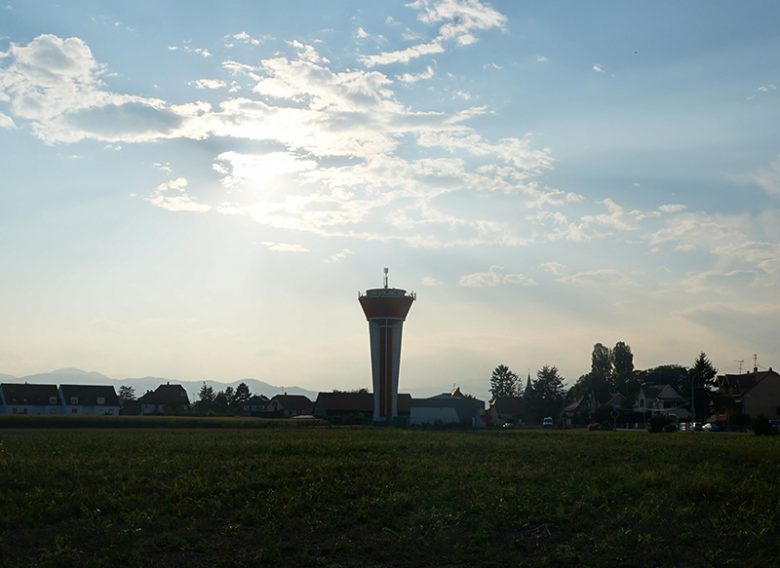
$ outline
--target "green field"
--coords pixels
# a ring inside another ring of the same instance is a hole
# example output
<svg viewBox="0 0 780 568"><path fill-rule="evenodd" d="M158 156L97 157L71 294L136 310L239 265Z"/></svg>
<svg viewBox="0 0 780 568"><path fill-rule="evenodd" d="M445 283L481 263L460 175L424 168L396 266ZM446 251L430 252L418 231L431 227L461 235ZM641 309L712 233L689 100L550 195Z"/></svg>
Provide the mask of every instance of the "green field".
<svg viewBox="0 0 780 568"><path fill-rule="evenodd" d="M372 566L773 566L780 557L780 439L730 434L663 434L569 431L429 431L364 428L269 428L240 429L12 429L0 430L0 566L232 566L237 565Z"/></svg>

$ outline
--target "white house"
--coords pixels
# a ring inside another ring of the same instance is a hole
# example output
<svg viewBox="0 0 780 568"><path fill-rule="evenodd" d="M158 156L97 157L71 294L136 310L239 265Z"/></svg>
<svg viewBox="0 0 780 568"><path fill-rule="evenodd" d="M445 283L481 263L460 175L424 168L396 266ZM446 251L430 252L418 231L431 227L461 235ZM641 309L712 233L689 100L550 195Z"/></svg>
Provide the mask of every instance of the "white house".
<svg viewBox="0 0 780 568"><path fill-rule="evenodd" d="M0 412L8 414L50 415L63 413L63 408L60 399L58 390L56 385L36 384L18 384L2 383L0 387Z"/></svg>
<svg viewBox="0 0 780 568"><path fill-rule="evenodd" d="M60 385L59 392L63 405L65 414L119 416L120 404L113 386L79 385Z"/></svg>
<svg viewBox="0 0 780 568"><path fill-rule="evenodd" d="M672 386L668 385L654 385L642 387L634 407L634 411L643 413L647 412L669 416L675 416L679 419L690 419L691 415L689 407L689 401L675 390Z"/></svg>
<svg viewBox="0 0 780 568"><path fill-rule="evenodd" d="M458 388L454 388L450 393L446 393L425 399L411 399L409 421L409 425L434 425L457 424L474 427L484 427L484 401L463 395Z"/></svg>

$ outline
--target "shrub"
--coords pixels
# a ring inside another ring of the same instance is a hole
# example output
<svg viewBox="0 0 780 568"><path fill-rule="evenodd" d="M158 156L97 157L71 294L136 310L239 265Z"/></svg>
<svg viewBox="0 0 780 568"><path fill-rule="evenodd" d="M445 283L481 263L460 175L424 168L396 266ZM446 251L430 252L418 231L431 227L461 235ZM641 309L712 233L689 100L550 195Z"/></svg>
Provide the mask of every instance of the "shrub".
<svg viewBox="0 0 780 568"><path fill-rule="evenodd" d="M750 426L755 435L774 435L774 430L770 421L765 415L760 415L753 419Z"/></svg>
<svg viewBox="0 0 780 568"><path fill-rule="evenodd" d="M657 433L662 431L664 426L668 423L667 417L660 415L652 415L647 424L647 428L649 432L653 433Z"/></svg>
<svg viewBox="0 0 780 568"><path fill-rule="evenodd" d="M668 423L663 426L662 429L663 432L675 432L678 430L678 426L676 424L672 423Z"/></svg>

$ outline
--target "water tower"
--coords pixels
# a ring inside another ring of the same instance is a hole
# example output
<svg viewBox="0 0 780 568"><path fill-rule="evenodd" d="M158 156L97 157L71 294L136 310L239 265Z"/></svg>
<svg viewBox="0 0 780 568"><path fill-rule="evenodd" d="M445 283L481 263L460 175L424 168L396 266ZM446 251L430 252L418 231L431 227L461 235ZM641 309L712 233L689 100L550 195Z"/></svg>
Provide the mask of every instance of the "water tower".
<svg viewBox="0 0 780 568"><path fill-rule="evenodd" d="M384 268L384 288L370 289L359 295L359 301L369 323L372 375L373 383L373 422L378 423L391 423L398 414L397 401L403 323L416 297L414 293L407 294L406 290L388 287L388 269Z"/></svg>

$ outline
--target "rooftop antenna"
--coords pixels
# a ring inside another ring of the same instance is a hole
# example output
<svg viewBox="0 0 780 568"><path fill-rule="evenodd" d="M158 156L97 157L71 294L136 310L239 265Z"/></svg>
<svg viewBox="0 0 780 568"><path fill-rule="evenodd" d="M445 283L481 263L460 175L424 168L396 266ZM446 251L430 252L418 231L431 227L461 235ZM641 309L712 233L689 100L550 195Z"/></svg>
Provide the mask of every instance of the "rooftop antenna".
<svg viewBox="0 0 780 568"><path fill-rule="evenodd" d="M734 360L734 362L737 362L739 366L738 369L738 373L742 375L744 360Z"/></svg>
<svg viewBox="0 0 780 568"><path fill-rule="evenodd" d="M384 288L387 289L388 287L388 274L389 270L386 266L384 269Z"/></svg>
<svg viewBox="0 0 780 568"><path fill-rule="evenodd" d="M758 356L757 354L753 354L754 369L754 373L757 372L758 368L757 361Z"/></svg>

